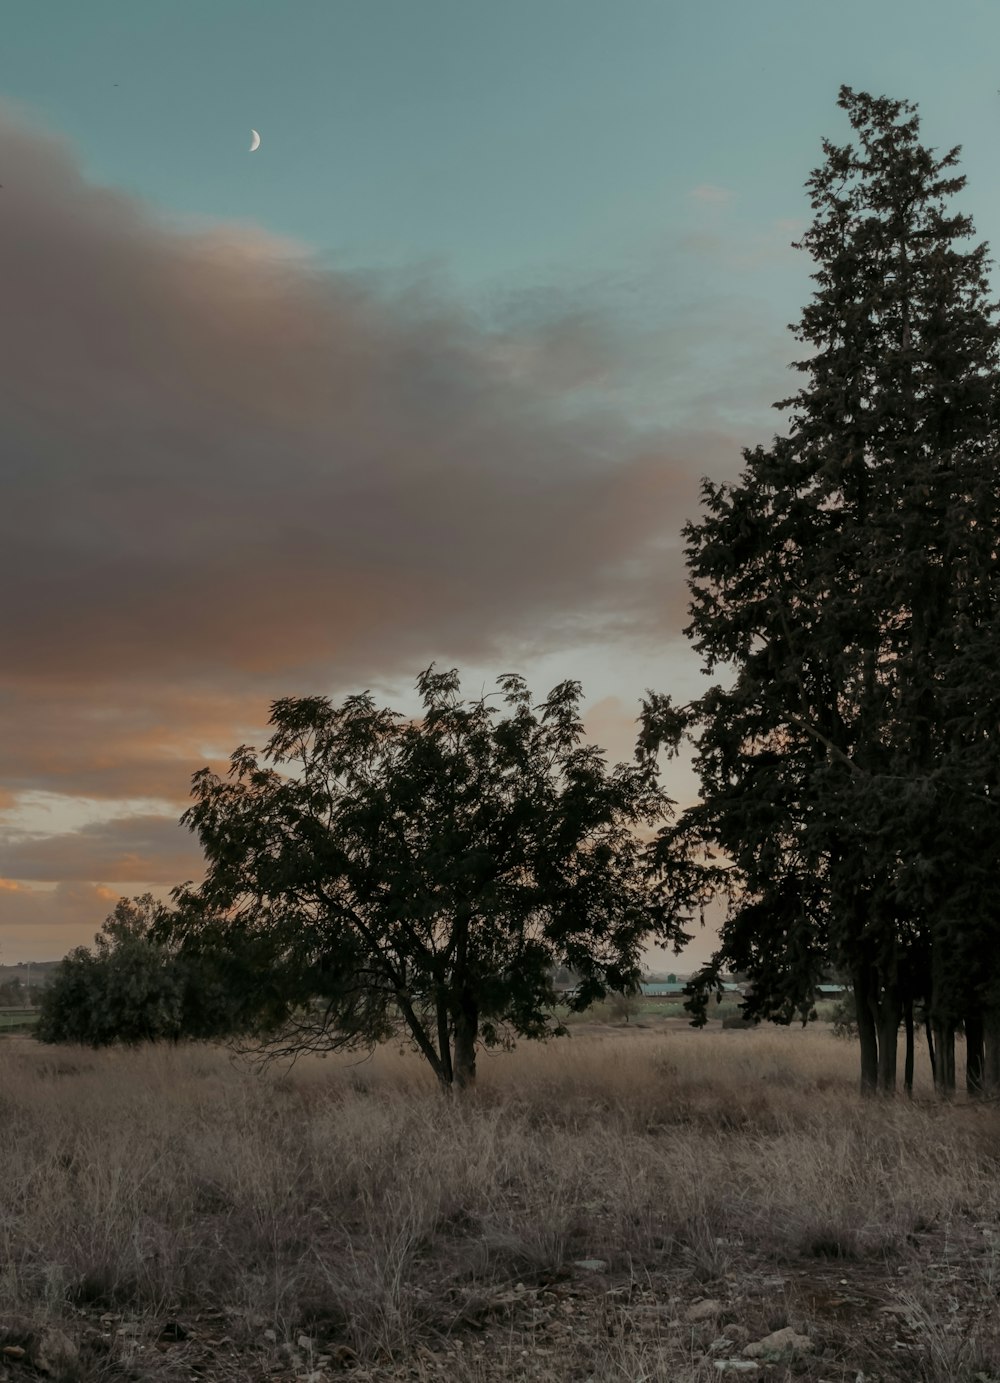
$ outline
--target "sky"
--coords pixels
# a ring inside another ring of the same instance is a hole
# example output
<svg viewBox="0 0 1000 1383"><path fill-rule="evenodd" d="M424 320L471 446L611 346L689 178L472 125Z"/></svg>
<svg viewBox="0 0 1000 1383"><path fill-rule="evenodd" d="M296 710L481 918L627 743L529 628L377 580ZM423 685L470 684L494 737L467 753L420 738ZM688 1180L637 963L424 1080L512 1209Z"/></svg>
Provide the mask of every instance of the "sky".
<svg viewBox="0 0 1000 1383"><path fill-rule="evenodd" d="M640 699L649 687L685 703L710 685L684 635L688 602L681 528L699 514L699 479L736 480L744 447L769 442L785 421L770 405L793 391L788 365L804 353L789 330L810 295L810 261L790 245L809 222L804 180L822 160L821 138L847 142L850 126L835 102L840 84L918 103L923 141L939 149L963 145L961 209L972 214L980 240L1000 241L1000 8L991 0L842 0L836 7L791 0L504 0L212 0L6 0L0 60L0 488L0 961L53 959L91 940L119 896L168 889L203 872L196 840L178 825L196 768L222 766L238 743L264 743L269 704L278 695L373 693L402 712L416 712L415 675L430 663L458 667L469 695L518 670L540 697L566 677L582 681L587 731L615 760L631 758ZM679 809L697 799L698 781L685 759L663 773ZM652 952L651 963L683 972L709 956L711 926L678 959Z"/></svg>

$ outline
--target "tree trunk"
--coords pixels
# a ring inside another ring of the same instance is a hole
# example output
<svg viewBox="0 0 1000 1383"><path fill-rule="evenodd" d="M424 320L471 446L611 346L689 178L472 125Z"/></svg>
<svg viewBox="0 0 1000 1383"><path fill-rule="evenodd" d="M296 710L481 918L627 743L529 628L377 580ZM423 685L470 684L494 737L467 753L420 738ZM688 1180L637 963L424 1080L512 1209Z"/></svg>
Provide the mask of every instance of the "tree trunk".
<svg viewBox="0 0 1000 1383"><path fill-rule="evenodd" d="M984 1025L982 1013L966 1014L964 1021L966 1044L966 1092L974 1098L983 1095L985 1058L984 1043Z"/></svg>
<svg viewBox="0 0 1000 1383"><path fill-rule="evenodd" d="M439 1073L439 1081L444 1089L450 1089L453 1079L453 1070L450 1041L449 1020L446 995L442 987L438 992L436 1003L436 1011L438 1035L438 1044L441 1066Z"/></svg>
<svg viewBox="0 0 1000 1383"><path fill-rule="evenodd" d="M476 1079L476 1048L478 1033L478 1006L471 996L462 996L455 1018L454 1033L454 1068L455 1084L460 1091L466 1091L474 1088Z"/></svg>
<svg viewBox="0 0 1000 1383"><path fill-rule="evenodd" d="M853 980L857 1023L860 1042L861 1076L860 1088L862 1095L869 1096L875 1094L878 1083L878 1042L876 1026L870 1003L871 994L870 971L860 969L855 972Z"/></svg>
<svg viewBox="0 0 1000 1383"><path fill-rule="evenodd" d="M925 1007L924 1016L924 1026L932 1078L936 1085L937 1071L935 1049L932 1026L929 1014Z"/></svg>
<svg viewBox="0 0 1000 1383"><path fill-rule="evenodd" d="M935 1042L935 1058L934 1069L936 1091L943 1097L948 1098L955 1093L955 1023L944 1019L934 1019L933 1023Z"/></svg>
<svg viewBox="0 0 1000 1383"><path fill-rule="evenodd" d="M898 1051L898 1032L901 1014L901 1007L898 992L893 989L887 989L878 1005L878 1048L877 1065L878 1091L883 1095L894 1095L896 1090Z"/></svg>
<svg viewBox="0 0 1000 1383"><path fill-rule="evenodd" d="M904 1003L903 1012L905 1031L904 1088L907 1097L912 1099L914 1071L914 1024L913 1001L912 993L908 993Z"/></svg>
<svg viewBox="0 0 1000 1383"><path fill-rule="evenodd" d="M447 1087L449 1082L441 1058L416 1014L414 1010L408 993L405 988L397 988L396 993L396 1000L412 1036L422 1054L427 1060L442 1086Z"/></svg>

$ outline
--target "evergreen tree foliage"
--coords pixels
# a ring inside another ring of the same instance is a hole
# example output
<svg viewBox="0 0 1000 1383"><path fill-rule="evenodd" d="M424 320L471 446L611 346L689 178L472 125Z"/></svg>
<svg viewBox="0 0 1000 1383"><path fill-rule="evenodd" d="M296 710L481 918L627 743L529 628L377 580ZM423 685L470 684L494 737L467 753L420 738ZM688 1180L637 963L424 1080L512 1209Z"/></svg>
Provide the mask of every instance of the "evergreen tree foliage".
<svg viewBox="0 0 1000 1383"><path fill-rule="evenodd" d="M718 952L699 978L693 1008L697 1022L724 966L747 971L754 984L748 1012L782 1022L807 1015L812 988L834 967L852 976L857 1010L863 1090L895 1088L897 1031L906 1019L910 1079L914 1003L926 1003L937 1037L939 1086L952 1085L955 1024L990 1026L997 1002L997 811L996 748L990 741L1000 707L997 649L998 397L996 305L987 302L986 245L967 246L973 222L947 206L966 180L954 173L959 149L940 155L920 144L915 106L841 87L838 100L857 137L854 144L823 143L826 160L807 181L815 220L797 245L814 257L816 290L793 333L813 351L793 366L807 377L804 387L775 407L791 410L789 434L742 453L747 467L734 486L703 481L704 517L685 526L693 616L687 631L710 673L722 665L734 673L730 687L713 686L693 709L703 799L660 837L669 852L683 839L722 849L729 909Z"/></svg>

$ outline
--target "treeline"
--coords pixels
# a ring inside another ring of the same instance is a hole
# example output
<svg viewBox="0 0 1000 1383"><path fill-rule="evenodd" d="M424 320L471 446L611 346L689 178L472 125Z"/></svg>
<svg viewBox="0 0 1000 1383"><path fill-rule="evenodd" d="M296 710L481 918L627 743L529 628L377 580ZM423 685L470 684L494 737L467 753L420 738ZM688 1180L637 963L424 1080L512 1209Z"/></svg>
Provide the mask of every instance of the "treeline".
<svg viewBox="0 0 1000 1383"><path fill-rule="evenodd" d="M920 144L914 106L841 88L840 101L858 138L853 146L824 142L826 161L808 181L815 218L799 243L816 260L816 291L795 332L812 351L793 365L806 376L805 388L775 406L792 409L789 435L743 453L746 467L737 485L702 484L706 516L684 528L693 602L688 630L709 671L724 664L734 675L727 689L716 686L690 708L703 800L663 835L664 847L699 843L726 856L715 877L731 901L719 951L697 981L701 1005L724 965L744 970L753 982L751 1013L785 1022L802 1010L812 986L831 967L852 978L864 1091L895 1089L899 1024L906 1030L904 1084L912 1086L915 1027L924 1020L938 1090L955 1089L955 1031L965 1029L967 1086L972 1093L1000 1087L1000 963L997 862L1000 825L997 730L1000 705L1000 452L996 304L988 302L986 245L969 245L973 221L948 206L966 180L954 173L959 149L940 155Z"/></svg>
<svg viewBox="0 0 1000 1383"><path fill-rule="evenodd" d="M677 898L667 899L650 886L648 852L637 832L669 820L670 803L660 784L655 751L671 731L664 717L656 745L609 771L599 748L583 742L579 683L563 682L539 705L514 673L499 678L503 710L484 695L470 703L461 698L458 675L429 668L419 676L424 714L412 721L360 694L335 707L324 697L282 699L271 706L273 734L262 754L244 745L235 752L226 779L204 770L195 776L192 806L182 819L198 833L207 861L202 886L175 888L173 907L123 899L91 951L82 948L68 956L47 994L37 1035L44 1041L121 1042L222 1035L247 1038L269 1054L368 1047L393 1037L408 1042L424 1056L444 1089L474 1085L478 1049L563 1031L555 1013L560 1002L579 1011L609 994L637 991L648 939L668 944L684 937ZM556 994L560 966L575 976L571 994Z"/></svg>
<svg viewBox="0 0 1000 1383"><path fill-rule="evenodd" d="M132 899L121 898L96 937L94 948L78 947L65 956L39 998L39 1018L34 1035L45 1043L75 1043L97 1047L115 1044L136 1045L144 1042L218 1039L253 1031L267 1013L268 989L261 976L254 976L252 1001L247 984L241 984L247 959L208 950L196 955L182 950L175 911L148 894Z"/></svg>
<svg viewBox="0 0 1000 1383"><path fill-rule="evenodd" d="M556 1032L554 973L563 965L577 978L571 1006L637 988L646 944L683 946L690 924L714 895L729 900L719 950L690 987L695 1024L729 969L750 980L747 1016L785 1023L810 1016L815 985L835 974L850 978L855 1002L863 1092L895 1090L899 1027L906 1032L903 1084L911 1089L917 1029L925 1027L938 1090L955 1089L955 1032L965 1030L966 1082L973 1093L1000 1087L1000 792L996 738L1000 713L1000 382L997 305L987 301L987 246L971 243L972 219L949 208L962 186L956 147L942 156L921 144L915 106L840 88L854 143L823 142L825 161L807 181L814 218L797 245L814 259L816 289L796 328L804 387L775 407L791 410L788 434L746 451L737 484L702 483L704 515L684 527L692 604L686 635L721 682L684 708L651 691L642 703L634 763L607 768L600 750L582 743L578 682L564 682L537 706L519 676L498 679L506 710L460 699L456 672L420 674L423 718L409 722L362 694L335 708L324 698L285 698L272 705L272 736L262 754L241 746L227 778L198 773L185 823L199 834L208 870L202 887L175 889L175 909L143 924L169 960L157 979L132 915L121 915L108 935L122 1003L135 1001L134 1036L153 1010L155 1035L254 1029L290 1052L403 1038L415 1045L446 1087L474 1082L477 1047ZM78 1004L101 962L75 952L46 1000L41 1036L69 1033ZM686 736L694 746L702 799L677 819L657 777L660 753L676 753Z"/></svg>

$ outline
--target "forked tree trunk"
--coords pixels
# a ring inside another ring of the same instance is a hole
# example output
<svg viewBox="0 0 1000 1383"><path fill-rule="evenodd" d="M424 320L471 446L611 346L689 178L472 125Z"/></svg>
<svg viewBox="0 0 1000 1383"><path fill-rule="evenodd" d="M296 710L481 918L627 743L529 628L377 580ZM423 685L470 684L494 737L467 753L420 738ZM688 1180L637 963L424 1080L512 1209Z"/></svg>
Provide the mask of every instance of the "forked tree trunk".
<svg viewBox="0 0 1000 1383"><path fill-rule="evenodd" d="M981 1097L984 1089L984 1025L982 1013L974 1013L965 1015L964 1023L966 1042L966 1092L972 1097Z"/></svg>

